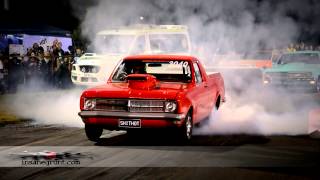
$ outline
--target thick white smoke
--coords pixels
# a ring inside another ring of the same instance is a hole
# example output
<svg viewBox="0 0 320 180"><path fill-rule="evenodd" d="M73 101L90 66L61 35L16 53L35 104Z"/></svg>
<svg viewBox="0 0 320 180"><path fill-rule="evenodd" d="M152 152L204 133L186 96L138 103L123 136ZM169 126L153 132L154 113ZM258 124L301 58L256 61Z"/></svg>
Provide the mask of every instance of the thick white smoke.
<svg viewBox="0 0 320 180"><path fill-rule="evenodd" d="M95 36L98 31L114 27L140 23L163 24L177 24L188 25L194 49L201 47L205 49L200 55L205 58L201 60L208 66L214 65L212 56L216 53L242 51L251 52L261 48L270 49L283 46L295 41L300 30L295 21L286 15L289 10L294 11L296 7L286 1L278 2L277 4L267 1L237 0L158 0L154 1L144 0L98 0L87 2L77 0L72 1L75 12L82 21L81 28L82 34L94 43ZM205 134L245 133L256 134L302 134L306 132L306 123L305 112L315 103L313 98L308 97L307 102L302 94L292 94L275 90L267 95L262 94L259 86L246 86L241 86L241 93L234 91L227 91L227 102L210 120L208 125L196 130L196 133ZM41 123L60 124L71 126L84 126L77 115L81 90L71 90L48 93L19 93L13 104L17 114L25 118L31 118ZM232 77L241 76L235 73L225 80L227 84L233 81ZM241 81L237 84L247 84ZM196 50L195 55L200 54ZM142 21L140 17L144 17Z"/></svg>
<svg viewBox="0 0 320 180"><path fill-rule="evenodd" d="M87 37L94 43L95 32L112 27L141 23L162 24L180 24L189 26L193 46L195 50L201 47L205 51L200 52L194 51L194 55L201 56L204 63L208 66L214 66L214 54L230 52L251 52L260 49L270 49L282 47L295 41L299 34L300 28L293 19L286 15L293 11L301 14L302 1L283 1L275 3L271 1L234 0L158 0L154 1L142 0L96 0L84 13L81 4L74 2L74 7L78 15L81 14L83 35ZM278 90L268 91L262 91L259 77L253 77L259 80L253 84L247 83L251 79L250 75L244 77L239 73L230 73L225 78L228 89L227 94L227 103L216 113L211 118L208 125L196 130L196 133L204 134L221 133L280 134L304 134L307 130L307 112L316 102L312 96ZM138 18L144 16L143 22ZM236 89L229 87L236 85Z"/></svg>
<svg viewBox="0 0 320 180"><path fill-rule="evenodd" d="M30 119L34 120L34 123L41 124L45 124L62 126L77 127L83 127L83 123L81 119L77 114L80 108L79 107L80 97L82 90L78 89L74 89L72 90L54 90L47 92L41 92L37 91L31 92L25 92L21 91L15 95L9 96L7 102L17 116L23 118Z"/></svg>
<svg viewBox="0 0 320 180"><path fill-rule="evenodd" d="M95 33L101 30L117 26L122 26L139 23L164 24L180 24L189 26L193 46L195 50L194 54L203 57L202 61L208 66L214 66L214 54L232 52L250 52L261 49L270 49L282 47L295 41L298 36L300 28L293 19L286 15L292 11L299 11L301 4L297 1L283 1L275 3L273 1L231 0L158 0L154 1L142 0L101 0L95 2L84 14L81 5L75 2L74 7L83 20L81 27L83 35L87 37L94 43ZM200 134L229 134L238 133L261 134L303 134L307 132L307 118L308 110L316 103L312 96L278 90L269 92L261 90L261 77L255 77L251 80L250 74L244 77L242 73L233 72L225 76L227 88L227 103L223 105L219 111L214 114L207 125L194 132ZM257 80L253 85L246 82ZM202 48L202 54L196 50ZM144 16L143 22L138 18Z"/></svg>
<svg viewBox="0 0 320 180"><path fill-rule="evenodd" d="M276 46L281 46L286 45L296 38L299 29L291 18L286 16L287 10L286 6L289 5L285 1L282 3L277 3L277 6L268 1L264 1L259 3L251 0L239 0L235 1L229 0L176 0L172 1L166 0L158 0L154 1L142 0L101 0L96 2L85 11L82 10L81 2L74 2L75 11L83 13L81 17L83 21L81 27L83 34L91 40L93 40L96 33L101 30L113 27L140 23L163 24L179 24L188 25L192 36L193 44L196 46L200 45L205 47L208 52L221 51L256 50L263 47L270 49ZM144 17L143 21L139 20L142 15Z"/></svg>
<svg viewBox="0 0 320 180"><path fill-rule="evenodd" d="M259 89L250 89L252 86L247 88L247 92L236 94L229 92L226 103L222 105L220 109L213 111L209 120L202 126L198 129L195 130L195 134L252 134L275 135L282 135L286 134L291 135L302 135L308 133L308 116L310 111L317 106L316 100L313 94L297 93L292 93L280 90L266 91Z"/></svg>

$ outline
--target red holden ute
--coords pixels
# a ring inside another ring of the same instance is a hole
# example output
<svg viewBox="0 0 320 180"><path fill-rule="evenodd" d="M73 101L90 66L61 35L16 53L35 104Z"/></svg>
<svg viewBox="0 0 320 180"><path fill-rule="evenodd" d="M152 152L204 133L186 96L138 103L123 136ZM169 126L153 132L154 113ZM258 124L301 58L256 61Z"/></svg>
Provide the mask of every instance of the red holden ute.
<svg viewBox="0 0 320 180"><path fill-rule="evenodd" d="M222 76L218 72L207 75L201 63L197 58L190 56L168 55L137 55L124 58L117 66L105 85L95 87L84 91L81 96L80 105L81 112L79 114L85 124L85 131L89 140L94 141L98 141L102 133L103 129L114 130L127 130L128 133L141 129L160 128L176 128L176 135L182 139L187 140L191 139L193 126L200 123L203 120L209 117L214 109L218 109L221 103L225 101L225 97L224 82Z"/></svg>

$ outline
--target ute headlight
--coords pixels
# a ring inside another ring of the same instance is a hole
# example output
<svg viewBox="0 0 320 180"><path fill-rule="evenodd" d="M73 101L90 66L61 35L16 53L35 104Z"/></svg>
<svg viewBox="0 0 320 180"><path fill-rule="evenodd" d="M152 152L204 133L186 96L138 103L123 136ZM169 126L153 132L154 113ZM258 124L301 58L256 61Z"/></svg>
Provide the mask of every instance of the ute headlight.
<svg viewBox="0 0 320 180"><path fill-rule="evenodd" d="M94 99L85 99L84 106L84 110L91 110L95 109L96 105L96 100Z"/></svg>
<svg viewBox="0 0 320 180"><path fill-rule="evenodd" d="M165 112L174 112L176 110L177 106L176 102L168 101L170 102L165 102Z"/></svg>

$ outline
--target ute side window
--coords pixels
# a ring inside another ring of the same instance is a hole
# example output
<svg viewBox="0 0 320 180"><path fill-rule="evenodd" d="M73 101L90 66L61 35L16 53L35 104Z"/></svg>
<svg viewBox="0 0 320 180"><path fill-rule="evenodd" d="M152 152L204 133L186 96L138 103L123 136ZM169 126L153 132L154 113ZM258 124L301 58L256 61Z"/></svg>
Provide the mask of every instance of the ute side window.
<svg viewBox="0 0 320 180"><path fill-rule="evenodd" d="M197 63L193 63L193 65L195 73L195 79L196 83L201 83L202 81L201 73Z"/></svg>

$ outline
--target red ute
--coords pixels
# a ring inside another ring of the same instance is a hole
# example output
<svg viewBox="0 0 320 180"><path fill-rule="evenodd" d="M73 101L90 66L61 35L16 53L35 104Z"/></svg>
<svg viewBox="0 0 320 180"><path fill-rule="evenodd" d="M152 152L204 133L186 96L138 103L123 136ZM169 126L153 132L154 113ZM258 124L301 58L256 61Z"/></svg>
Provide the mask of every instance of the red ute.
<svg viewBox="0 0 320 180"><path fill-rule="evenodd" d="M182 139L191 139L193 126L209 116L214 108L219 108L220 104L225 101L224 81L219 72L207 75L202 65L195 57L189 56L165 55L139 55L137 56L130 56L123 59L116 68L110 77L106 85L104 85L89 89L83 92L80 101L80 110L79 114L85 124L85 129L88 140L97 141L102 133L103 129L116 130L123 129L128 131L140 128L167 128L171 127L176 128Z"/></svg>

